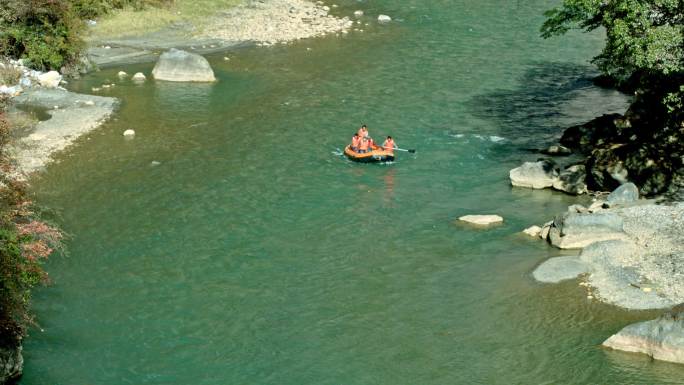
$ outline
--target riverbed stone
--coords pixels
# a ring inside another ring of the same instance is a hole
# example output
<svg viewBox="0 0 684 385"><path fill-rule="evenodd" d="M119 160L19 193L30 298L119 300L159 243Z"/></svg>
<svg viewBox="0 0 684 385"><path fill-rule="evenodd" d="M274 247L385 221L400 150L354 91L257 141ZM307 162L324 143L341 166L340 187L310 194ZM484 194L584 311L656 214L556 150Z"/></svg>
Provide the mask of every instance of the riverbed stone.
<svg viewBox="0 0 684 385"><path fill-rule="evenodd" d="M679 305L678 309L674 309L653 320L636 323L627 326L603 342L603 346L613 349L631 352L646 354L654 359L659 360L677 363L684 364L684 306Z"/></svg>
<svg viewBox="0 0 684 385"><path fill-rule="evenodd" d="M391 21L392 20L390 16L382 14L378 16L378 22L383 23L387 23Z"/></svg>
<svg viewBox="0 0 684 385"><path fill-rule="evenodd" d="M547 148L540 151L543 154L554 156L565 156L570 155L572 154L572 150L562 145L552 145Z"/></svg>
<svg viewBox="0 0 684 385"><path fill-rule="evenodd" d="M460 222L461 221L480 226L487 226L503 222L503 218L498 215L466 215L458 218Z"/></svg>
<svg viewBox="0 0 684 385"><path fill-rule="evenodd" d="M522 165L509 171L509 177L513 186L524 187L536 189L541 189L551 187L558 176L558 172L553 162L542 160L543 161L531 162L526 162Z"/></svg>
<svg viewBox="0 0 684 385"><path fill-rule="evenodd" d="M566 212L556 216L549 232L549 238L552 245L562 249L567 249L582 248L592 243L600 241L616 239L624 239L626 236L623 230L623 222L621 217L615 213L607 212L588 213Z"/></svg>
<svg viewBox="0 0 684 385"><path fill-rule="evenodd" d="M182 50L172 49L161 54L152 72L153 77L158 80L162 80L180 82L212 82L216 80L214 73L208 61L202 56Z"/></svg>
<svg viewBox="0 0 684 385"><path fill-rule="evenodd" d="M537 281L547 283L557 283L566 280L575 278L582 274L588 273L591 269L589 265L575 256L564 256L551 258L540 265L533 272L533 276Z"/></svg>

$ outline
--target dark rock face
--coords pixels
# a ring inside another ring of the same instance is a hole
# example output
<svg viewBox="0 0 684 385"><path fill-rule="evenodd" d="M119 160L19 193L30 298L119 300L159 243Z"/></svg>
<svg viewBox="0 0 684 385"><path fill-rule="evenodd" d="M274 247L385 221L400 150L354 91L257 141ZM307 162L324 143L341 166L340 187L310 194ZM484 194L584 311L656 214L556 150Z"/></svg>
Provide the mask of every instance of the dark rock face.
<svg viewBox="0 0 684 385"><path fill-rule="evenodd" d="M553 182L553 188L570 194L579 195L587 193L586 176L586 170L584 165L573 165L560 172L558 179Z"/></svg>
<svg viewBox="0 0 684 385"><path fill-rule="evenodd" d="M664 120L667 115L658 97L650 96L639 96L624 115L617 114L603 115L585 124L571 127L564 132L559 142L563 145L587 155L586 169L588 187L593 190L610 191L627 182L634 182L644 196L651 196L661 194L672 190L673 176L681 172L684 160L684 126Z"/></svg>
<svg viewBox="0 0 684 385"><path fill-rule="evenodd" d="M23 363L22 348L20 344L19 346L12 348L0 348L0 384L4 384L21 376L23 368Z"/></svg>

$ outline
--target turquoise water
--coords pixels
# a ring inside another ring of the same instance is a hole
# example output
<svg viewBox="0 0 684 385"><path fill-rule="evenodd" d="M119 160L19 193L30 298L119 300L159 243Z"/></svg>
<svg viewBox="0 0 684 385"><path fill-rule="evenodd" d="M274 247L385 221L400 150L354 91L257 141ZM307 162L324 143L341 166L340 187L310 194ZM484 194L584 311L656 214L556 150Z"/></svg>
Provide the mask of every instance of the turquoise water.
<svg viewBox="0 0 684 385"><path fill-rule="evenodd" d="M82 93L109 81L118 86L103 92L123 100L114 118L61 155L34 184L39 202L53 210L52 217L69 233L68 256L53 257L48 266L54 285L36 292L34 308L43 331L34 328L25 343L25 384L557 384L562 383L679 384L684 368L635 355L604 350L599 343L626 324L654 317L657 313L627 311L587 300L585 290L572 281L557 285L539 285L529 275L536 265L560 252L517 233L527 226L544 222L578 199L555 192L510 188L507 170L537 157L524 149L548 145L559 137L561 128L603 113L625 110L626 97L590 85L595 72L587 63L603 44L601 34L575 34L546 42L537 37L542 15L555 1L340 1L339 15L363 8L369 16L363 33L301 41L291 45L266 48L247 48L209 58L219 80L215 85L118 81L118 70L151 72L152 63L105 69L69 86ZM392 165L353 164L337 154L362 122L377 139L391 133L401 147L418 149L415 155L400 153ZM505 218L504 225L479 231L454 223L458 216L475 213L497 213ZM382 12L396 21L380 27L370 18ZM122 131L134 128L136 139L124 140Z"/></svg>

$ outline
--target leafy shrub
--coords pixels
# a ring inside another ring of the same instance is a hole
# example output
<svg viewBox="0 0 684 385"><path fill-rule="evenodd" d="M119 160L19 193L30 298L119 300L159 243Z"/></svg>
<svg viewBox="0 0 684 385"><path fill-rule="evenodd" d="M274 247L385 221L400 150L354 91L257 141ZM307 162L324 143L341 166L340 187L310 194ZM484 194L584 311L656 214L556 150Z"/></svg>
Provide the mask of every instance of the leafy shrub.
<svg viewBox="0 0 684 385"><path fill-rule="evenodd" d="M41 69L58 69L64 64L77 58L83 46L79 33L83 27L83 23L73 11L70 0L5 0L0 3L0 24L5 24L5 28L0 30L0 53L10 57L27 59L31 66Z"/></svg>

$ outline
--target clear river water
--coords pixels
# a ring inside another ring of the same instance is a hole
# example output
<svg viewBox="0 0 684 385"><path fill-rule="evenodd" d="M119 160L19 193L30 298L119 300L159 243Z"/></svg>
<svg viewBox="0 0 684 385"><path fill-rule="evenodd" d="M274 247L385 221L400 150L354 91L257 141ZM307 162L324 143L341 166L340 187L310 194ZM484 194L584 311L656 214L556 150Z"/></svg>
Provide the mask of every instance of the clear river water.
<svg viewBox="0 0 684 385"><path fill-rule="evenodd" d="M550 286L533 281L531 270L559 250L518 233L526 227L547 221L570 204L586 201L557 192L511 188L507 171L538 156L525 150L554 143L563 128L609 112L624 112L628 97L590 84L597 71L588 62L603 46L602 33L576 33L546 41L537 36L544 12L558 1L348 0L332 11L340 16L364 9L363 32L305 40L288 45L243 48L208 57L219 80L213 84L175 84L149 80L141 85L116 78L117 71L150 73L153 63L124 65L100 71L68 85L72 90L86 93L106 82L117 86L99 92L122 99L115 117L62 154L33 183L39 202L68 234L68 255L53 257L47 265L53 284L35 293L34 309L42 330L34 328L25 342L25 374L20 384L616 384L676 384L684 378L684 367L600 348L601 341L629 323L652 318L660 313L629 311L590 300L576 280ZM400 147L417 149L415 154L399 153L393 164L353 164L338 153L363 122L377 139L392 134ZM505 218L504 224L483 231L455 223L459 215L495 212ZM393 16L393 22L379 26L375 20L379 12ZM125 141L122 131L134 128L136 138Z"/></svg>

